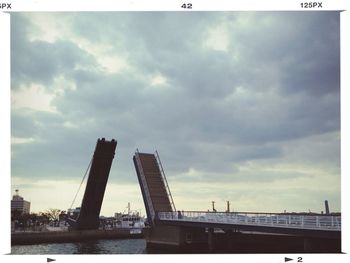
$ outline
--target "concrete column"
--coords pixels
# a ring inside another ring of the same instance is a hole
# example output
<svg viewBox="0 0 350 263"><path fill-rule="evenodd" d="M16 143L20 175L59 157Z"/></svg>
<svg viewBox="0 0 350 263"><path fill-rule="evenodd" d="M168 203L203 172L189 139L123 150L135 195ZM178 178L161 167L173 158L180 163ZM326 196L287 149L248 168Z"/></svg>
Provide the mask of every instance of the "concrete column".
<svg viewBox="0 0 350 263"><path fill-rule="evenodd" d="M304 238L303 242L304 244L303 243L304 248L304 252L312 252L313 250L312 240L309 238Z"/></svg>
<svg viewBox="0 0 350 263"><path fill-rule="evenodd" d="M208 231L208 248L209 252L213 252L215 247L214 240L214 230L213 228L209 228Z"/></svg>
<svg viewBox="0 0 350 263"><path fill-rule="evenodd" d="M226 233L227 247L228 251L231 251L233 247L233 230L229 229L231 230L227 230Z"/></svg>

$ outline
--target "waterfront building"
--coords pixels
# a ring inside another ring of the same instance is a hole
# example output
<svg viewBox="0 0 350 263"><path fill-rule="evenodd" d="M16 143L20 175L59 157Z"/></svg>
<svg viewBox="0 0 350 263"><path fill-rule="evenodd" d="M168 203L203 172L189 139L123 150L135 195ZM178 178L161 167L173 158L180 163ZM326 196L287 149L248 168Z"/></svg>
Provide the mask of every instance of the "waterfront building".
<svg viewBox="0 0 350 263"><path fill-rule="evenodd" d="M16 189L16 193L13 197L11 201L11 213L12 215L17 212L18 213L21 215L30 213L30 202L23 199L25 198L21 197L18 193L19 191L20 190Z"/></svg>

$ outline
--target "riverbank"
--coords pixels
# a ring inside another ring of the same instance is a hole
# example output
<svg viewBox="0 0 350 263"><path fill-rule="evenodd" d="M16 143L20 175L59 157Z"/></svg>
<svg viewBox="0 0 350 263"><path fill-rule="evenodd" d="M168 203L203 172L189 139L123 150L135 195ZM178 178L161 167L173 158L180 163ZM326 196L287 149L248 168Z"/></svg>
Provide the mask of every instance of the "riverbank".
<svg viewBox="0 0 350 263"><path fill-rule="evenodd" d="M144 237L143 231L140 233L132 229L120 228L122 229L104 230L91 230L69 231L63 231L41 232L15 232L11 234L11 245L24 245L46 243L56 243L75 242L91 240L106 239L135 239Z"/></svg>

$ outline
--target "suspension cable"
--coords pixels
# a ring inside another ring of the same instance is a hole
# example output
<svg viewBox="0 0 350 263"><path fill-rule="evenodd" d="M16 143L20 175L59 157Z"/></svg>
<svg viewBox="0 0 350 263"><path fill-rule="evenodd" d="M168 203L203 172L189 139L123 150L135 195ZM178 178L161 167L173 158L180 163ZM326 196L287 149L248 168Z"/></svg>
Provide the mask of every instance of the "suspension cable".
<svg viewBox="0 0 350 263"><path fill-rule="evenodd" d="M88 166L86 170L83 178L76 193L74 198L69 209L71 209L75 201L81 187L84 181L88 171L89 171L90 167L92 163L93 157L92 157Z"/></svg>

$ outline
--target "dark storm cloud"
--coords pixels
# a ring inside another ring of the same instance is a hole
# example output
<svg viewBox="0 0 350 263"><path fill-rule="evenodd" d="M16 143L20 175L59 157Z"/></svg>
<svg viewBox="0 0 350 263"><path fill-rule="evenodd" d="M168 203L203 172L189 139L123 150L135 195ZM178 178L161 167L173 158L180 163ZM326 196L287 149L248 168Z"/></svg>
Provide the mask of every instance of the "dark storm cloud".
<svg viewBox="0 0 350 263"><path fill-rule="evenodd" d="M59 40L53 43L49 43L44 41L29 41L27 32L31 22L19 15L17 16L12 16L11 31L12 55L11 60L12 88L18 88L18 83L37 83L44 84L48 89L54 77L60 74L67 74L74 69L76 65L89 63L93 65L94 61L91 56L82 50L76 45L67 40L63 41Z"/></svg>
<svg viewBox="0 0 350 263"><path fill-rule="evenodd" d="M12 173L18 176L28 178L37 179L41 178L49 180L70 179L77 179L82 178L83 174L88 166L94 150L95 138L91 138L83 133L71 132L63 127L58 127L55 125L44 125L45 132L41 132L42 136L35 141L34 145L20 144L13 146L13 150Z"/></svg>
<svg viewBox="0 0 350 263"><path fill-rule="evenodd" d="M316 12L310 12L306 15L302 13L292 12L270 13L259 12L254 19L256 25L236 32L233 24L232 28L235 41L230 42L240 53L245 59L243 67L250 70L251 78L244 78L248 86L251 82L255 88L265 89L269 87L261 87L254 80L261 81L269 68L275 69L276 75L274 76L280 87L280 91L289 94L297 92L307 92L313 96L320 95L331 92L339 92L340 78L339 74L340 70L340 66L339 62L340 58L339 46L340 42L340 27L339 14L332 12L325 12L321 15Z"/></svg>
<svg viewBox="0 0 350 263"><path fill-rule="evenodd" d="M38 128L35 122L35 119L33 119L31 114L26 111L12 111L11 114L11 126L12 136L17 137L27 138L36 135L38 131Z"/></svg>
<svg viewBox="0 0 350 263"><path fill-rule="evenodd" d="M116 138L118 142L115 170L119 180L135 180L131 156L136 148L148 152L158 149L170 175L188 172L190 168L209 173L226 173L225 180L235 179L231 175L238 174L238 164L256 160L277 160L284 157L283 144L298 139L339 130L339 12L301 13L286 13L96 13L61 15L68 20L67 26L75 36L90 41L92 45L111 45L110 53L125 57L131 68L114 74L97 69L97 58L79 47L76 39L61 39L52 43L36 40L30 42L27 35L30 26L20 14L13 14L12 40L13 82L16 86L33 82L42 83L48 90L52 89L52 80L58 75L75 84L76 89L67 89L52 101L58 112L48 114L13 112L13 136L38 138L38 142L14 146L13 172L20 175L44 176L58 175L78 177L88 163L95 141L99 137ZM214 50L206 46L209 28L225 25L229 40L227 51ZM159 72L167 79L167 85L156 87L151 85L150 78ZM256 180L273 180L277 174L273 174ZM254 178L254 174L242 179L250 182ZM75 68L82 64L87 68Z"/></svg>

